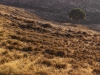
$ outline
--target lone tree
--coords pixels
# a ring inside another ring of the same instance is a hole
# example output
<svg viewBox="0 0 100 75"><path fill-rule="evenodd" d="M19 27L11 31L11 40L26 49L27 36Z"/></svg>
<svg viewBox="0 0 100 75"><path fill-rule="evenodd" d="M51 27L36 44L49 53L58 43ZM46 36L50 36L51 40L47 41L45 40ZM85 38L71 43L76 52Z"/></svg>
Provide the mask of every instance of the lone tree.
<svg viewBox="0 0 100 75"><path fill-rule="evenodd" d="M71 10L71 12L69 12L69 18L73 20L80 21L78 20L86 19L86 14L84 10L83 12L83 10L79 8L74 8L76 9Z"/></svg>

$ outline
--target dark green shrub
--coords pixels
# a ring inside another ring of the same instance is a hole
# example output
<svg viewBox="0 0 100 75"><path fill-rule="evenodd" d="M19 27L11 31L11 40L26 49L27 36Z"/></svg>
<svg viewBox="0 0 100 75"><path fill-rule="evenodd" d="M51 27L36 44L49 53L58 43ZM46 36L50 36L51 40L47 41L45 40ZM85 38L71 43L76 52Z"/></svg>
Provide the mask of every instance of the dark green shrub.
<svg viewBox="0 0 100 75"><path fill-rule="evenodd" d="M73 20L80 21L78 20L86 19L86 14L84 10L83 12L83 10L79 8L76 8L72 10L71 11L69 14L69 18Z"/></svg>

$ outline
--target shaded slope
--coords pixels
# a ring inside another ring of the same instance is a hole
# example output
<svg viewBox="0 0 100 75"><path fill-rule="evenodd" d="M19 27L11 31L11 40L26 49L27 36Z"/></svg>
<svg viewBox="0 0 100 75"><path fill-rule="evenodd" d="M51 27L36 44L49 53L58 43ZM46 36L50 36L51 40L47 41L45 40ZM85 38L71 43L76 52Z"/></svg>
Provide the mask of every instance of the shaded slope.
<svg viewBox="0 0 100 75"><path fill-rule="evenodd" d="M0 16L0 41L1 39L0 45L1 49L0 47L0 74L5 75L11 75L9 74L16 75L14 74L21 75L79 75L77 74L84 75L95 75L100 74L100 32L97 32L89 29L80 25L62 24L43 21L40 19L38 19L33 16L29 18L24 17L27 16L23 14L23 18L22 16L12 14L13 9L10 9L10 13L7 9L13 7L9 7L3 6L7 10L2 10L2 12L6 12L6 14L5 13L1 13ZM28 15L30 15L26 13L26 11L23 12ZM16 13L20 13L21 12L17 11ZM10 14L11 15L5 15L8 14ZM22 10L18 9L19 10L21 11ZM14 10L13 14L15 12ZM15 9L17 8L12 8ZM16 17L11 17L14 16Z"/></svg>
<svg viewBox="0 0 100 75"><path fill-rule="evenodd" d="M59 22L64 22L68 21L66 22L71 22L68 18L68 12L74 8L81 8L85 10L87 14L87 19L86 21L82 21L82 23L89 23L93 24L91 23L97 24L99 23L100 25L100 22L96 19L100 19L100 16L98 16L100 13L100 1L98 0L93 1L95 0L41 0L43 1L39 0L12 0L14 1L10 0L0 0L0 3L3 4L9 5L12 6L16 6L22 8L24 8L31 11L32 12L37 14L43 18L47 20L51 20Z"/></svg>

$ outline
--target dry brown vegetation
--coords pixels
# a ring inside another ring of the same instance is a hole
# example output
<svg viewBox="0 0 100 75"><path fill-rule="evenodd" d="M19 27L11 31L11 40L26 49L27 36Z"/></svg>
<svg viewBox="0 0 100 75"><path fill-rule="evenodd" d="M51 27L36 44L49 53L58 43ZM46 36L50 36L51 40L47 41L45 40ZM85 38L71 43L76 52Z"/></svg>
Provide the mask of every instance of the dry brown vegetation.
<svg viewBox="0 0 100 75"><path fill-rule="evenodd" d="M84 27L80 25L62 25L54 23L38 20L31 19L27 18L26 19L21 17L17 15L17 16L11 15L13 16L7 14L5 15L0 12L1 13L0 16L0 75L100 75L100 32L97 32Z"/></svg>

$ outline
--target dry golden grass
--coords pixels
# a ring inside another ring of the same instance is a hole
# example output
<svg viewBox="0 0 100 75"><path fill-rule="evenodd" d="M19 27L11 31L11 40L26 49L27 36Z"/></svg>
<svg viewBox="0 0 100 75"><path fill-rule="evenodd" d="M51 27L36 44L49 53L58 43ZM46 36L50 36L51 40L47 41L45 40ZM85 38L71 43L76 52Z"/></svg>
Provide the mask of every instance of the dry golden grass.
<svg viewBox="0 0 100 75"><path fill-rule="evenodd" d="M16 17L13 15L6 15L5 17L4 13L2 14L1 12L0 17L0 75L100 75L100 32L97 32L89 29L83 26L79 25L62 25L54 23L55 24L47 22L38 20L30 19L26 19L16 15Z"/></svg>

